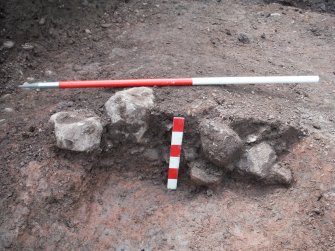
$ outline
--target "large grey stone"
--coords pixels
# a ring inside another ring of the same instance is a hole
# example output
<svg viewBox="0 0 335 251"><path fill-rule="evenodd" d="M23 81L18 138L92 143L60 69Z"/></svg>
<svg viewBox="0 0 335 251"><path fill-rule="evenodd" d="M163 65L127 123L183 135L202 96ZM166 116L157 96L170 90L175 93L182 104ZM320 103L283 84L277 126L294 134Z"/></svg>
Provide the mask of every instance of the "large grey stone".
<svg viewBox="0 0 335 251"><path fill-rule="evenodd" d="M269 144L263 142L257 145L256 145L251 148L242 156L241 160L237 163L237 167L240 172L244 173L248 173L253 175L259 178L265 178L268 173L270 168L273 166L277 159L277 155L273 149Z"/></svg>
<svg viewBox="0 0 335 251"><path fill-rule="evenodd" d="M189 171L190 179L196 184L200 186L216 186L222 182L223 177L224 173L222 169L220 169L205 161L201 160L196 160L198 161L193 161L188 164L190 169Z"/></svg>
<svg viewBox="0 0 335 251"><path fill-rule="evenodd" d="M220 167L228 168L230 163L239 157L243 145L241 140L237 134L228 126L222 122L218 120L204 120L200 125L200 132L202 148L205 155L212 163Z"/></svg>
<svg viewBox="0 0 335 251"><path fill-rule="evenodd" d="M277 156L273 148L266 142L263 142L259 144L252 147L246 152L243 155L241 159L237 162L236 167L238 172L245 175L250 175L254 177L262 180L266 183L275 184L289 184L293 181L291 170L287 167L276 164Z"/></svg>
<svg viewBox="0 0 335 251"><path fill-rule="evenodd" d="M105 108L108 116L109 116L111 125L111 130L115 133L116 131L124 135L129 136L134 136L137 141L141 141L142 138L148 127L148 120L151 110L154 106L154 97L152 89L145 87L140 87L136 88L133 88L115 93L105 104Z"/></svg>
<svg viewBox="0 0 335 251"><path fill-rule="evenodd" d="M57 147L64 149L81 152L91 151L95 149L99 148L103 129L100 119L96 114L90 111L84 110L77 110L75 111L63 112L59 112L51 116L50 121L54 126L55 134L57 142Z"/></svg>

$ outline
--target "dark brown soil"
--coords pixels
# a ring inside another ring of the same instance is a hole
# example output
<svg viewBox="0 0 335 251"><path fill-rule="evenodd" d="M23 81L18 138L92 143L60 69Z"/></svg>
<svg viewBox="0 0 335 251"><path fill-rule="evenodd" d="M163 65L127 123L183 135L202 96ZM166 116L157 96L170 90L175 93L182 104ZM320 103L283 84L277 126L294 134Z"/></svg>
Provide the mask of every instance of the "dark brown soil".
<svg viewBox="0 0 335 251"><path fill-rule="evenodd" d="M12 49L0 48L0 249L25 250L253 250L335 250L335 207L328 204L335 200L324 199L323 193L335 187L335 87L335 21L331 1L325 1L326 11L318 10L312 6L291 6L275 4L265 4L260 1L168 1L164 0L142 1L28 1L0 1L0 43L10 40L16 43ZM49 81L67 79L110 79L129 78L264 75L292 75L296 74L316 74L321 76L320 85L262 85L206 87L154 88L156 105L148 135L155 140L141 145L121 143L109 149L104 144L101 151L87 154L67 152L56 148L53 133L48 122L51 115L58 111L89 108L104 118L103 105L116 90L103 89L30 91L17 89L16 85L29 81ZM242 135L244 130L252 130L263 123L273 125L271 140L277 143L281 161L293 170L295 181L291 187L269 186L229 174L216 191L195 188L188 178L186 165L181 165L181 175L177 191L166 191L166 164L163 157L168 153L169 133L161 129L177 114L186 117L185 146L199 146L194 125L204 118L221 117ZM161 158L155 159L146 154L148 149L158 149ZM292 129L283 134L275 125L285 125ZM240 33L246 35L251 43L239 42ZM27 43L34 48L23 49Z"/></svg>

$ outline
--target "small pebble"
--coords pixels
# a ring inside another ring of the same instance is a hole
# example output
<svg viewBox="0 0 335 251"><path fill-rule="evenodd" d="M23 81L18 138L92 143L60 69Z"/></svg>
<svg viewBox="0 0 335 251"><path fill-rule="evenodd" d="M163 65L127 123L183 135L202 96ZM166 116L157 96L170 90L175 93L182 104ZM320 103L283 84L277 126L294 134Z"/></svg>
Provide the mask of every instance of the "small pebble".
<svg viewBox="0 0 335 251"><path fill-rule="evenodd" d="M4 112L9 113L13 113L14 111L14 109L12 108L8 108L10 107L6 108L5 107Z"/></svg>
<svg viewBox="0 0 335 251"><path fill-rule="evenodd" d="M112 26L112 24L110 23L105 23L101 24L101 27L106 28L108 28Z"/></svg>
<svg viewBox="0 0 335 251"><path fill-rule="evenodd" d="M39 21L40 26L41 25L44 25L46 21L46 20L43 16Z"/></svg>
<svg viewBox="0 0 335 251"><path fill-rule="evenodd" d="M22 48L25 50L30 50L34 49L34 45L33 45L29 43L26 43L22 45Z"/></svg>
<svg viewBox="0 0 335 251"><path fill-rule="evenodd" d="M3 102L11 98L13 96L10 94L6 94L0 97L0 102Z"/></svg>
<svg viewBox="0 0 335 251"><path fill-rule="evenodd" d="M56 74L54 72L50 70L46 70L45 73L46 76L53 76Z"/></svg>
<svg viewBox="0 0 335 251"><path fill-rule="evenodd" d="M318 124L313 124L313 126L314 128L319 130L320 128L321 130L321 126Z"/></svg>
<svg viewBox="0 0 335 251"><path fill-rule="evenodd" d="M248 135L247 139L246 137L246 142L250 144L251 143L252 143L256 142L258 137L256 135L252 134L250 135Z"/></svg>
<svg viewBox="0 0 335 251"><path fill-rule="evenodd" d="M85 29L85 33L90 34L91 34L91 31L89 29Z"/></svg>
<svg viewBox="0 0 335 251"><path fill-rule="evenodd" d="M27 82L34 82L35 80L35 78L33 77L27 77Z"/></svg>
<svg viewBox="0 0 335 251"><path fill-rule="evenodd" d="M3 47L7 49L10 49L14 47L15 43L12 41L8 40L9 41L6 41L3 43Z"/></svg>
<svg viewBox="0 0 335 251"><path fill-rule="evenodd" d="M249 44L251 42L249 38L246 34L242 33L241 32L238 36L238 40L242 43L245 44Z"/></svg>

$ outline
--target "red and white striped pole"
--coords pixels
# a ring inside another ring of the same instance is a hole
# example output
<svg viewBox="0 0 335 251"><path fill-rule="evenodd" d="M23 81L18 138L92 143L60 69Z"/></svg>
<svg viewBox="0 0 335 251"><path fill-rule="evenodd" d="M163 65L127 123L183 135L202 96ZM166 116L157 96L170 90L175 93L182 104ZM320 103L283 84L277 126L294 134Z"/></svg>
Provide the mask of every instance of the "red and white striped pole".
<svg viewBox="0 0 335 251"><path fill-rule="evenodd" d="M153 86L192 86L215 85L238 84L282 84L305 83L315 83L319 82L319 76L264 76L260 77L214 77L192 78L161 79L139 79L117 80L97 80L71 81L49 82L26 83L19 86L20 88L39 89L50 89L54 88L58 89L77 88L111 88L130 87Z"/></svg>
<svg viewBox="0 0 335 251"><path fill-rule="evenodd" d="M180 162L180 158L182 142L183 137L184 125L184 118L180 117L174 117L173 120L172 136L171 141L170 155L169 164L168 177L167 188L175 190L177 188L178 174Z"/></svg>

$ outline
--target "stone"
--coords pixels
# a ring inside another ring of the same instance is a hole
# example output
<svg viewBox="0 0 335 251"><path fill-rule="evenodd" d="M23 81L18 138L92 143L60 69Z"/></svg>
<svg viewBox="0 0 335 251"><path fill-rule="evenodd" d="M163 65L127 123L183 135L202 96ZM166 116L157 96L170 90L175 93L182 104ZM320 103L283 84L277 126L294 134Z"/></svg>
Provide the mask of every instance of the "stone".
<svg viewBox="0 0 335 251"><path fill-rule="evenodd" d="M54 72L50 70L45 70L44 74L46 75L44 76L51 77L56 75L55 72Z"/></svg>
<svg viewBox="0 0 335 251"><path fill-rule="evenodd" d="M110 23L102 23L101 26L103 28L108 28L112 26L114 24Z"/></svg>
<svg viewBox="0 0 335 251"><path fill-rule="evenodd" d="M204 120L200 125L200 133L202 149L204 154L210 162L219 167L224 168L228 166L232 162L238 158L241 152L243 144L242 141L235 131L234 131L228 126L222 122L218 120Z"/></svg>
<svg viewBox="0 0 335 251"><path fill-rule="evenodd" d="M215 186L219 185L222 181L224 173L223 170L218 168L213 165L202 160L196 160L198 161L193 161L188 164L188 165L190 169L189 174L190 178L196 185L209 187L210 186Z"/></svg>
<svg viewBox="0 0 335 251"><path fill-rule="evenodd" d="M6 94L0 97L0 102L5 102L11 99L12 97L12 95L10 94Z"/></svg>
<svg viewBox="0 0 335 251"><path fill-rule="evenodd" d="M149 116L151 111L154 106L154 97L152 89L145 87L140 87L136 88L133 88L122 91L116 93L105 103L105 107L107 114L110 119L110 126L109 130L111 134L123 134L127 138L134 138L138 142L142 141L143 136L147 130L148 126L148 122Z"/></svg>
<svg viewBox="0 0 335 251"><path fill-rule="evenodd" d="M322 194L323 197L329 200L333 200L335 203L335 187L333 188L332 188ZM335 204L334 205L335 207Z"/></svg>
<svg viewBox="0 0 335 251"><path fill-rule="evenodd" d="M247 136L246 139L246 143L251 144L251 143L255 143L258 139L258 136L254 134L251 134Z"/></svg>
<svg viewBox="0 0 335 251"><path fill-rule="evenodd" d="M12 41L8 40L4 42L3 43L3 47L7 49L10 49L14 47L15 43Z"/></svg>
<svg viewBox="0 0 335 251"><path fill-rule="evenodd" d="M40 26L41 25L44 25L46 22L46 20L43 16L39 21Z"/></svg>
<svg viewBox="0 0 335 251"><path fill-rule="evenodd" d="M51 116L50 121L54 126L55 134L57 142L57 146L62 149L81 152L86 152L94 150L99 148L103 129L100 119L96 114L90 111L86 110L77 110L75 111L63 112L59 112Z"/></svg>
<svg viewBox="0 0 335 251"><path fill-rule="evenodd" d="M263 142L259 144L252 147L247 151L243 155L236 165L236 169L239 173L247 176L248 175L264 181L265 183L272 184L283 184L287 185L292 183L293 179L292 174L290 169L286 167L276 163L277 159L277 156L273 148L266 142Z"/></svg>
<svg viewBox="0 0 335 251"><path fill-rule="evenodd" d="M7 113L13 113L14 111L14 109L9 107L5 108L4 107L4 112Z"/></svg>
<svg viewBox="0 0 335 251"><path fill-rule="evenodd" d="M259 144L252 147L243 155L241 159L237 164L238 171L242 173L252 174L258 178L265 178L270 168L273 166L277 159L277 155L273 149L269 144L263 142Z"/></svg>
<svg viewBox="0 0 335 251"><path fill-rule="evenodd" d="M238 40L242 43L244 44L248 44L251 43L251 42L249 38L246 34L242 33L241 32L238 36Z"/></svg>
<svg viewBox="0 0 335 251"><path fill-rule="evenodd" d="M313 123L312 125L315 129L320 130L321 128L320 124L318 123Z"/></svg>
<svg viewBox="0 0 335 251"><path fill-rule="evenodd" d="M288 168L279 164L276 164L272 166L269 171L268 176L265 180L265 183L274 184L279 184L288 185L292 183L293 181L292 171Z"/></svg>
<svg viewBox="0 0 335 251"><path fill-rule="evenodd" d="M34 49L34 45L30 43L26 43L22 45L22 48L25 50L30 50Z"/></svg>

